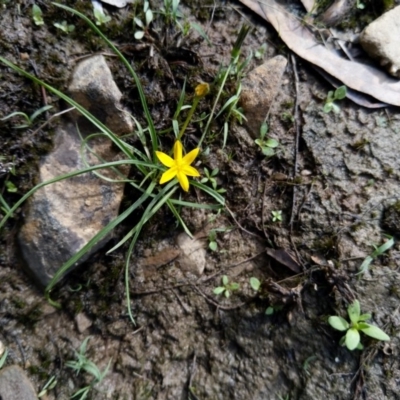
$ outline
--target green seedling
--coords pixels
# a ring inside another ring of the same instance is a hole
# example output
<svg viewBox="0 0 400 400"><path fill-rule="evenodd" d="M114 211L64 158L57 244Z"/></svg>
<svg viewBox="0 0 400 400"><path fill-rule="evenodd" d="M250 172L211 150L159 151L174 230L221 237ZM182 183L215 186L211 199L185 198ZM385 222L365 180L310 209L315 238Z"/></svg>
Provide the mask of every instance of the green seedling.
<svg viewBox="0 0 400 400"><path fill-rule="evenodd" d="M29 116L25 113L18 111L12 113L1 119L0 120L1 121L5 121L16 116L19 116L24 118L26 122L26 123L19 125L14 126L15 129L22 129L30 127L33 123L35 119L43 113L51 109L53 107L49 105L46 105L37 110L30 116Z"/></svg>
<svg viewBox="0 0 400 400"><path fill-rule="evenodd" d="M372 254L366 257L362 263L359 272L355 275L360 275L366 273L368 270L370 265L376 258L380 256L391 248L394 244L394 238L388 235L387 236L388 240L383 244L377 248L374 244L373 246L375 250Z"/></svg>
<svg viewBox="0 0 400 400"><path fill-rule="evenodd" d="M288 123L293 124L295 120L293 114L290 112L283 112L281 115L281 120Z"/></svg>
<svg viewBox="0 0 400 400"><path fill-rule="evenodd" d="M268 125L265 121L261 126L260 131L260 136L259 138L255 140L255 142L260 148L262 152L265 156L270 157L274 155L275 153L275 149L279 146L279 142L275 139L269 138L266 137L267 134L269 129Z"/></svg>
<svg viewBox="0 0 400 400"><path fill-rule="evenodd" d="M56 376L52 375L50 378L46 383L38 395L38 398L40 398L47 395L48 391L52 390L56 386L58 381L57 382Z"/></svg>
<svg viewBox="0 0 400 400"><path fill-rule="evenodd" d="M144 22L139 18L138 17L134 17L134 25L138 26L139 30L136 31L134 35L135 39L139 40L143 38L146 32L148 31L150 24L153 20L153 13L149 6L149 2L148 1L144 1L143 8L144 18Z"/></svg>
<svg viewBox="0 0 400 400"><path fill-rule="evenodd" d="M216 240L216 234L217 236L216 230L211 230L209 233L208 238L209 242L209 246L208 246L211 251L217 251L218 246Z"/></svg>
<svg viewBox="0 0 400 400"><path fill-rule="evenodd" d="M267 45L265 42L262 46L255 51L254 56L257 60L262 60L264 57L266 52L267 46Z"/></svg>
<svg viewBox="0 0 400 400"><path fill-rule="evenodd" d="M0 358L0 369L2 369L5 364L8 354L8 349L5 349Z"/></svg>
<svg viewBox="0 0 400 400"><path fill-rule="evenodd" d="M361 332L375 339L382 341L389 341L390 337L383 331L379 328L373 325L371 325L365 322L371 318L371 314L361 314L360 305L359 301L357 299L347 307L348 315L350 319L350 323L340 316L330 316L328 320L329 324L335 329L342 331L347 331L345 335L341 338L340 343L342 346L346 346L351 351L355 349L362 350L363 346L360 341L360 332Z"/></svg>
<svg viewBox="0 0 400 400"><path fill-rule="evenodd" d="M32 7L32 15L35 25L39 26L44 24L44 21L42 16L42 12L39 6L35 4Z"/></svg>
<svg viewBox="0 0 400 400"><path fill-rule="evenodd" d="M255 277L251 277L250 280L250 285L253 290L258 291L259 291L260 287L261 287L261 283L259 279Z"/></svg>
<svg viewBox="0 0 400 400"><path fill-rule="evenodd" d="M359 0L357 0L356 3L356 7L361 10L365 8L365 4L363 3Z"/></svg>
<svg viewBox="0 0 400 400"><path fill-rule="evenodd" d="M53 25L57 28L63 31L63 32L68 34L75 30L75 26L71 24L70 26L67 22L67 21L63 20L65 21L59 22L55 22Z"/></svg>
<svg viewBox="0 0 400 400"><path fill-rule="evenodd" d="M162 6L158 12L159 14L163 15L166 26L170 26L177 25L181 31L183 36L187 35L192 27L208 42L210 41L202 28L199 24L191 23L185 20L183 24L177 19L184 18L184 14L179 10L179 6L180 0L164 0L164 6Z"/></svg>
<svg viewBox="0 0 400 400"><path fill-rule="evenodd" d="M341 100L345 98L347 93L347 89L346 86L340 86L334 91L329 91L328 94L323 110L326 114L332 111L335 113L339 113L340 112L340 108L337 104L333 103L338 100Z"/></svg>
<svg viewBox="0 0 400 400"><path fill-rule="evenodd" d="M231 226L229 227L217 228L210 230L209 235L208 233L209 248L210 250L215 251L217 250L218 246L216 240L217 232L229 232L234 228Z"/></svg>
<svg viewBox="0 0 400 400"><path fill-rule="evenodd" d="M201 179L200 183L209 183L216 192L221 193L225 193L226 189L221 188L217 188L217 182L216 177L219 173L219 169L217 168L213 169L211 172L206 168L204 168L204 173L205 177Z"/></svg>
<svg viewBox="0 0 400 400"><path fill-rule="evenodd" d="M238 283L231 282L230 284L229 279L225 274L222 278L222 286L216 287L212 292L216 295L224 294L226 298L230 297L233 291L238 290L240 286Z"/></svg>
<svg viewBox="0 0 400 400"><path fill-rule="evenodd" d="M304 361L303 365L303 369L305 373L309 376L311 376L311 373L309 371L309 367L310 363L318 358L318 357L314 355L309 357Z"/></svg>
<svg viewBox="0 0 400 400"><path fill-rule="evenodd" d="M280 210L274 210L276 211L271 211L272 217L272 222L281 222L282 220L282 211Z"/></svg>
<svg viewBox="0 0 400 400"><path fill-rule="evenodd" d="M107 23L111 21L111 17L107 15L105 15L103 9L101 8L94 8L93 12L97 26L100 26Z"/></svg>
<svg viewBox="0 0 400 400"><path fill-rule="evenodd" d="M66 366L76 371L77 375L82 371L86 372L93 377L93 378L90 384L80 389L73 394L71 398L78 398L80 395L79 400L84 400L88 395L91 390L98 384L102 382L104 378L107 374L110 368L112 359L111 358L103 372L100 370L97 365L86 357L85 352L86 354L87 344L90 337L89 335L82 343L80 347L79 352L75 352L77 360L75 361L70 361L66 362Z"/></svg>

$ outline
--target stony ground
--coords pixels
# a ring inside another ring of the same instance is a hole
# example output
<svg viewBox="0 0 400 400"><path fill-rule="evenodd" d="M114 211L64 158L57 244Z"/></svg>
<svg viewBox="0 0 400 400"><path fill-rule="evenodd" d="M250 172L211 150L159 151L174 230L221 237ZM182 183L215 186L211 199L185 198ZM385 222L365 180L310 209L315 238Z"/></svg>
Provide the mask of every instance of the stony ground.
<svg viewBox="0 0 400 400"><path fill-rule="evenodd" d="M122 237L136 217L116 230L115 239L69 276L52 295L62 306L61 310L53 308L25 273L15 238L23 221L25 209L21 208L1 233L0 264L0 341L9 351L5 366L18 365L24 370L37 393L53 375L58 384L46 394L47 399L67 399L77 390L90 383L91 377L85 373L77 374L65 365L88 336L87 356L103 370L111 360L110 371L90 396L94 399L354 399L399 399L399 281L400 249L398 243L372 263L366 275L355 277L364 258L386 240L385 234L399 237L399 189L400 115L396 107L370 111L347 100L340 102L340 114L322 112L329 86L306 64L298 59L288 64L269 113L269 135L280 142L275 157L265 158L244 126L232 122L226 148L222 148L222 135L209 140L210 155L201 158L202 167L219 168L218 184L226 189L227 210L218 215L184 210L182 215L207 249L209 228L217 229L217 251L206 250L206 267L199 277L196 264L174 258L179 230L166 210L146 227L135 250L130 270L132 307L137 326L128 319L123 275L125 248L106 256L106 251ZM210 47L194 31L187 45L204 61L194 68L172 68L177 87L169 79L161 78L146 62L148 54L133 41L130 9L107 9L113 19L106 33L125 50L141 76L157 127L167 126L184 77L189 76L187 91L192 90L199 78L211 82L221 63L227 63L241 23L250 21L254 26L243 47L244 58L267 42L267 52L259 59L252 57L248 71L277 55L292 59L272 28L235 2L218 6L188 0L181 8L190 21L202 24L214 46ZM1 17L0 48L3 56L32 72L36 68L40 77L64 91L77 56L100 52L109 53L97 38L89 35L82 21L42 3L46 25L34 26L28 1L17 5L5 3ZM10 205L35 184L38 160L51 149L55 124L40 130L38 121L31 129L16 130L9 120L0 126L2 164L14 163L17 175L1 174L0 189ZM346 305L357 297L364 312L372 313L372 322L386 331L392 339L385 344L363 338L365 350L351 352L338 345L341 335L327 324L328 315L346 315ZM18 110L30 114L42 106L43 92L32 83L0 65L0 118ZM114 57L107 59L126 106L141 119L131 82ZM228 300L212 294L224 274L241 286ZM294 272L278 255L265 248L291 250L299 272ZM75 33L64 35L51 26L52 18L76 24ZM252 276L263 281L261 293L256 294L248 282ZM17 186L17 193L8 193L4 185L8 178ZM47 93L47 101L56 108L64 106ZM272 212L282 210L282 221L272 222ZM295 90L294 64L299 74L299 90ZM123 208L130 204L132 193L127 190ZM295 103L299 105L299 117L294 125ZM264 312L269 306L275 309L271 316ZM194 138L200 133L194 127L190 134ZM297 145L296 126L300 134Z"/></svg>

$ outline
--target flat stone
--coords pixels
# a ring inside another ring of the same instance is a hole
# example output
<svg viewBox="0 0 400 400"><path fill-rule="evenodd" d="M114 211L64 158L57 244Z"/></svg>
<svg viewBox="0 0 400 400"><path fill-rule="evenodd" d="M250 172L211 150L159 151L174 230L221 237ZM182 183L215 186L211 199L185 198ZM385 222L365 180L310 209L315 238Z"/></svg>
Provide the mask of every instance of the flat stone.
<svg viewBox="0 0 400 400"><path fill-rule="evenodd" d="M360 42L365 51L373 58L378 59L381 65L385 67L390 74L396 77L400 77L400 46L399 42L400 34L400 6L398 6L385 13L380 17L368 25L360 35Z"/></svg>
<svg viewBox="0 0 400 400"><path fill-rule="evenodd" d="M0 370L0 396L1 400L37 400L36 394L31 382L20 367L13 365Z"/></svg>
<svg viewBox="0 0 400 400"><path fill-rule="evenodd" d="M280 87L283 74L287 64L287 59L279 55L267 61L249 73L242 83L242 92L240 98L240 103L245 115L247 119L246 124L249 133L254 139L259 137L260 133L260 128L267 114Z"/></svg>
<svg viewBox="0 0 400 400"><path fill-rule="evenodd" d="M178 260L181 267L185 271L190 272L198 276L202 275L204 271L206 263L206 251L204 247L204 242L198 239L189 237L185 232L177 236L177 244L181 252L181 254Z"/></svg>
<svg viewBox="0 0 400 400"><path fill-rule="evenodd" d="M29 199L25 221L18 238L22 253L30 273L40 285L46 286L60 267L90 241L100 230L117 217L123 194L124 184L106 181L92 173L86 173L42 187ZM98 157L86 149L81 152L81 140L76 127L78 122L80 135L85 135L99 131L85 122L80 114L76 113L62 121L56 132L53 151L42 159L39 168L39 181L44 182L54 178L86 167L85 160L90 165L100 164L99 160L112 161L120 157L108 139L100 136L89 141L92 150ZM69 90L73 98L95 114L114 132L127 133L132 131L132 125L123 112L119 103L121 94L112 79L112 75L102 56L96 56L81 63L75 71ZM109 235L100 241L71 268L69 272L83 262L106 243L112 237ZM96 171L109 179L121 179L116 173L108 169ZM127 168L122 168L120 172L127 174ZM119 118L112 116L113 111Z"/></svg>
<svg viewBox="0 0 400 400"><path fill-rule="evenodd" d="M78 331L81 333L85 332L88 328L92 326L93 322L83 313L78 313L75 317L75 323Z"/></svg>

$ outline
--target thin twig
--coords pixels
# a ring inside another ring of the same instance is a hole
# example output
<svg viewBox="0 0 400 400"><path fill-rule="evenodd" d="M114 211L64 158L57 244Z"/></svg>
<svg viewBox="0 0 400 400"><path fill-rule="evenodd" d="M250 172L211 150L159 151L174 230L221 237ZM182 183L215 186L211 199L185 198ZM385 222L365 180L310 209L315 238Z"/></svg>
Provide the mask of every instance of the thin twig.
<svg viewBox="0 0 400 400"><path fill-rule="evenodd" d="M48 119L33 132L32 135L34 135L40 130L43 128L52 121L52 120L61 115L71 111L75 109L75 107L70 107L72 108L69 108L53 115Z"/></svg>
<svg viewBox="0 0 400 400"><path fill-rule="evenodd" d="M196 285L192 284L191 286L208 302L212 304L218 308L218 309L227 310L231 310L239 308L243 306L249 302L249 301L244 302L231 306L224 306L219 303L216 302L210 298L197 287ZM249 299L252 300L254 299Z"/></svg>
<svg viewBox="0 0 400 400"><path fill-rule="evenodd" d="M295 88L296 96L294 110L294 122L296 135L295 140L295 152L294 159L293 178L297 177L298 161L298 153L300 133L299 109L298 105L299 93L299 80L296 61L295 56L291 53L291 59L295 80ZM293 189L292 205L291 216L289 224L290 226L290 230L292 233L295 211L297 188L295 185Z"/></svg>
<svg viewBox="0 0 400 400"><path fill-rule="evenodd" d="M234 214L229 208L226 204L225 207L225 208L231 216L240 229L249 234L250 235L260 238L260 236L254 233L249 231L242 227L242 226L237 220L234 215Z"/></svg>

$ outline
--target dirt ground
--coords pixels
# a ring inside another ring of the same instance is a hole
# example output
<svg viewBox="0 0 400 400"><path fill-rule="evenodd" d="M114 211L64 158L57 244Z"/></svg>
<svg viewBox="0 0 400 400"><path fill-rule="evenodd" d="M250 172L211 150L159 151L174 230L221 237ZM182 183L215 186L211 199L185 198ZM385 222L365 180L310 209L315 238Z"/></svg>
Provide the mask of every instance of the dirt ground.
<svg viewBox="0 0 400 400"><path fill-rule="evenodd" d="M181 212L193 233L208 228L227 228L216 233L217 251L207 250L205 272L199 277L176 261L150 265L145 261L175 248L176 237L181 231L166 209L144 229L131 262L131 300L136 326L128 318L123 276L126 247L106 256L106 252L128 231L132 219L116 230L115 239L60 284L52 295L63 307L59 310L52 307L26 274L15 239L25 213L21 207L0 235L0 340L10 351L5 365L21 365L39 392L51 376L57 377L57 385L45 395L47 399L67 399L92 379L85 373L77 374L65 366L89 335L87 356L103 370L111 359L110 372L88 397L94 399L192 399L295 400L400 399L399 347L400 247L396 240L392 248L373 261L368 272L360 277L355 276L364 258L385 241L385 235L400 236L400 114L397 108L369 110L343 99L340 114L322 112L329 87L308 64L296 58L299 90L295 91L294 65L289 63L269 115L270 136L280 141L276 156L266 159L241 125L232 121L225 149L220 131L223 120L217 120L213 129L216 134L205 143L211 152L201 158L203 168L219 168L218 184L226 190L227 209L218 214L187 210ZM226 66L241 24L246 23L253 27L242 48L243 59L266 43L266 53L259 59L252 57L248 70L279 54L291 59L289 51L269 25L236 2L182 1L181 8L187 19L202 26L214 46L209 46L195 30L179 44L172 31L154 22L161 35L154 58L133 39L132 7L121 9L104 6L112 20L103 31L122 49L141 77L156 127L160 130L167 128L186 76L188 93L200 79L212 83L222 63ZM31 1L0 2L0 54L64 91L76 59L86 54L111 52L87 28L84 22L44 1L36 2L43 10L45 25L35 26L31 16ZM0 124L0 161L5 171L0 176L0 189L9 205L14 203L35 184L35 172L41 156L51 150L55 122L38 131L44 116L29 129L17 130L9 120ZM387 331L392 341L383 344L363 336L364 351L350 351L339 345L341 333L332 329L327 322L329 315L346 315L346 306L357 297L364 312L372 313L372 323ZM39 87L0 64L0 118L19 110L30 115L44 104L44 94ZM127 108L144 121L132 82L114 57L106 57ZM175 48L190 49L201 61L169 64L172 75L159 73ZM300 266L298 274L266 253L265 248L290 250ZM212 293L224 274L241 286L228 300ZM75 31L67 35L54 28L51 22L61 20L75 24ZM68 1L64 2L91 16L90 3ZM257 294L248 283L252 276L262 281L262 290ZM295 103L299 105L299 144L293 119ZM55 96L46 93L46 101L57 109L63 106ZM16 193L7 192L5 185L7 178L18 188ZM282 210L282 221L272 221L272 211ZM225 97L233 93L235 82L228 82ZM202 103L199 113L211 109L211 101ZM130 204L132 192L127 191L123 209ZM192 128L190 136L200 137L198 128ZM17 174L6 173L12 163ZM268 307L275 309L272 315L265 314ZM154 11L160 5L150 2Z"/></svg>

